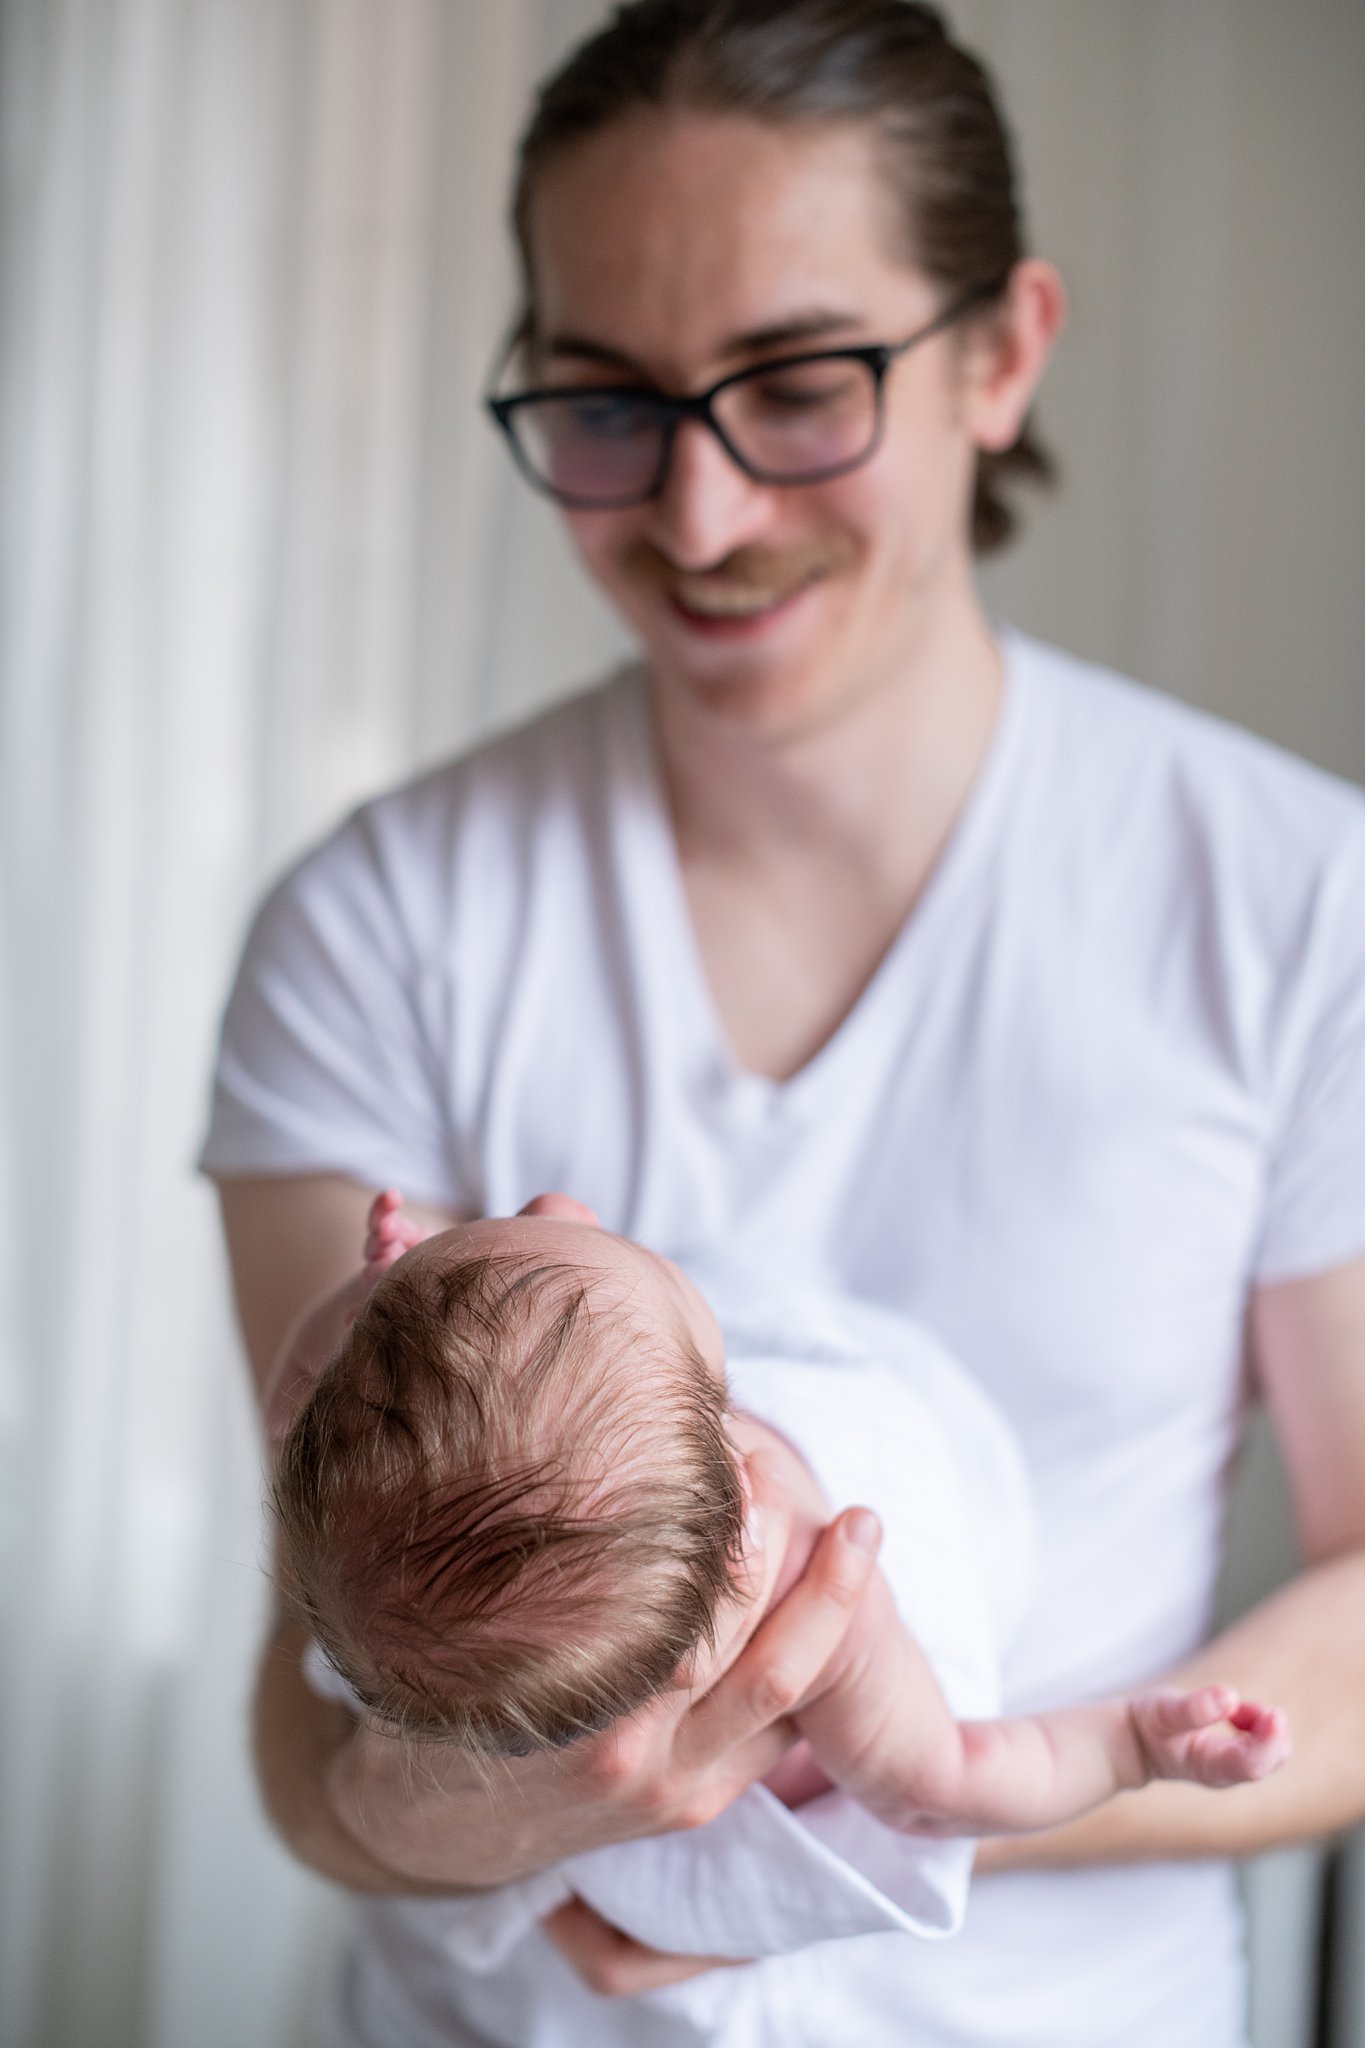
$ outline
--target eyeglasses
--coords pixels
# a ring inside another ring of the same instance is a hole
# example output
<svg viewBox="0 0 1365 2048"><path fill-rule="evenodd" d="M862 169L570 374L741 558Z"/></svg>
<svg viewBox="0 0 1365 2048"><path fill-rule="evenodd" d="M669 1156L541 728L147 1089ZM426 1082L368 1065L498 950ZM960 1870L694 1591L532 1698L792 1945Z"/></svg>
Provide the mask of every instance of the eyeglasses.
<svg viewBox="0 0 1365 2048"><path fill-rule="evenodd" d="M971 309L1002 292L1004 278L973 285L921 328L900 343L823 350L776 358L722 378L702 393L678 397L633 384L546 387L487 399L489 410L508 440L518 465L535 486L565 506L604 509L643 505L663 491L677 429L686 420L706 425L744 474L762 484L797 485L825 481L855 468L872 456L881 440L884 421L883 384L893 361L963 318Z"/></svg>

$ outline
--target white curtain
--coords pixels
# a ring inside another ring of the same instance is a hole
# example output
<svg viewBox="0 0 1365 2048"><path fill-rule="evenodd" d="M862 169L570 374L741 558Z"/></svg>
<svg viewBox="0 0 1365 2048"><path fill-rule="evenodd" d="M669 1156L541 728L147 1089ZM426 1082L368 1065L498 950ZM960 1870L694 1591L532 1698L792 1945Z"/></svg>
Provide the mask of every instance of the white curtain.
<svg viewBox="0 0 1365 2048"><path fill-rule="evenodd" d="M4 983L0 1109L0 1533L6 1654L0 1673L0 2039L25 2048L295 2048L327 1965L332 1902L273 1845L257 1815L245 1749L246 1702L263 1601L256 1456L209 1195L192 1175L218 1006L249 904L268 874L360 794L539 702L616 651L617 630L573 571L551 517L511 477L476 401L514 293L502 224L511 145L532 79L600 10L575 0L0 0L5 299L0 374ZM1012 617L1252 723L1349 774L1365 775L1364 596L1353 558L1365 520L1365 422L1356 392L1365 274L1358 228L1365 14L1353 1L962 0L955 17L999 69L1022 132L1038 244L1060 255L1076 285L1076 326L1042 407L1069 481L991 589ZM1262 1998L1260 2048L1296 2048L1304 2018Z"/></svg>

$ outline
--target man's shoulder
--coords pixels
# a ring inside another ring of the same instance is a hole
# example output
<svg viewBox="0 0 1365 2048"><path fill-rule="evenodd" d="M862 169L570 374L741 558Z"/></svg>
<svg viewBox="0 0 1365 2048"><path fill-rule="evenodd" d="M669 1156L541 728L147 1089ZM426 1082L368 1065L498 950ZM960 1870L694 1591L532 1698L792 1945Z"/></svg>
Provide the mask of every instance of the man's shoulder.
<svg viewBox="0 0 1365 2048"><path fill-rule="evenodd" d="M354 816L371 827L385 830L420 829L431 819L456 820L472 805L541 803L557 793L596 796L608 772L614 734L642 703L642 679L639 667L629 664L507 728L496 731L396 787L369 800Z"/></svg>
<svg viewBox="0 0 1365 2048"><path fill-rule="evenodd" d="M1230 721L1113 670L1016 635L1012 647L1033 715L1042 777L1054 815L1090 820L1107 839L1147 828L1183 849L1221 847L1234 857L1237 849L1307 875L1338 863L1365 860L1365 794L1359 786Z"/></svg>
<svg viewBox="0 0 1365 2048"><path fill-rule="evenodd" d="M377 886L387 895L437 890L472 860L479 864L514 854L540 820L567 811L576 822L597 814L605 802L621 727L637 714L643 702L640 672L628 666L364 801L290 866L277 888L292 896L319 888L350 890Z"/></svg>

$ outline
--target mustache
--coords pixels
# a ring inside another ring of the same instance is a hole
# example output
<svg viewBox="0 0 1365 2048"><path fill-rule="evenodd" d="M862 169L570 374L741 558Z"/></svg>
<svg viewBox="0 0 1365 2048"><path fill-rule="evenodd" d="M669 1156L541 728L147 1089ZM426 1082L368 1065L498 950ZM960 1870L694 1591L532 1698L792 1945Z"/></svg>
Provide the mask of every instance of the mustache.
<svg viewBox="0 0 1365 2048"><path fill-rule="evenodd" d="M741 595L761 596L789 592L817 576L849 567L856 553L855 542L848 536L833 535L781 548L752 544L737 548L710 567L700 570L683 569L642 536L632 542L623 556L623 567L633 579L671 591L681 583L704 584Z"/></svg>

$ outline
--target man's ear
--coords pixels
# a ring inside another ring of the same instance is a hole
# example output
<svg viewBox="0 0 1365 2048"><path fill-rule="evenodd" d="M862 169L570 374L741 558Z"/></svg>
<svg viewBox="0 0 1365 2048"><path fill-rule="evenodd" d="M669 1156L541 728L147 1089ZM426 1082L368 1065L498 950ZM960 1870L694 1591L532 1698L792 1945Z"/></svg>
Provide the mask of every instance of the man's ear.
<svg viewBox="0 0 1365 2048"><path fill-rule="evenodd" d="M1004 300L968 340L964 368L964 408L969 435L979 449L998 452L1008 449L1018 438L1055 343L1065 323L1068 303L1064 282L1055 266L1041 258L1027 258L1015 265Z"/></svg>

